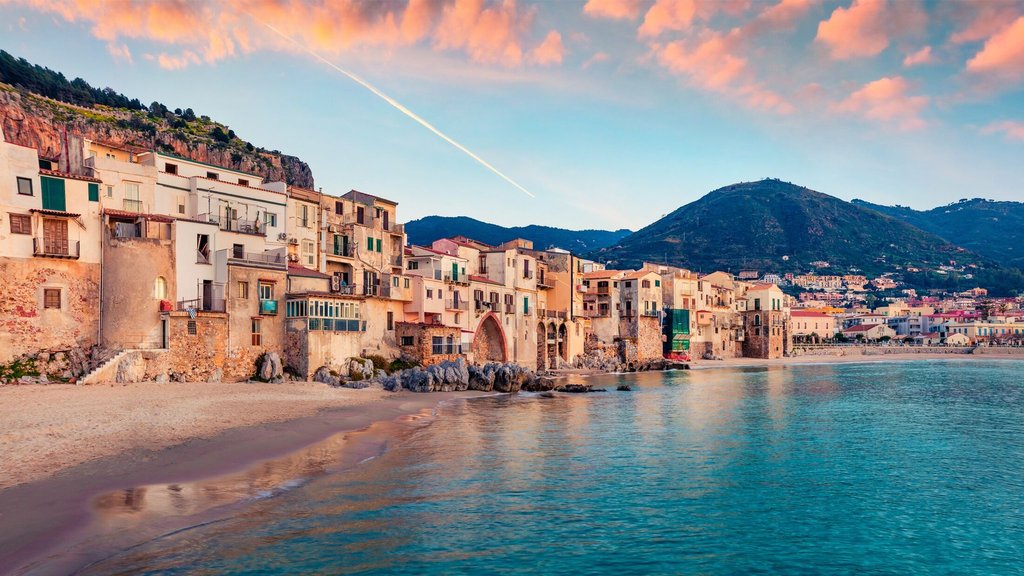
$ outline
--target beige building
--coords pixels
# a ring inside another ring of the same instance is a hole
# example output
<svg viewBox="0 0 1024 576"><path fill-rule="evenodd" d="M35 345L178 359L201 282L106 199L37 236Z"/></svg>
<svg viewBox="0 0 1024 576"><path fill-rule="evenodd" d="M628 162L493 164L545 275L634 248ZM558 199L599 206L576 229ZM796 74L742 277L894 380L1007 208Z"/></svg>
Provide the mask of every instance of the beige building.
<svg viewBox="0 0 1024 576"><path fill-rule="evenodd" d="M7 362L20 355L46 351L67 351L75 347L87 351L99 341L98 303L100 295L100 180L53 170L51 162L39 158L36 150L6 142L0 130L0 235L0 275L4 279L0 292L0 362Z"/></svg>

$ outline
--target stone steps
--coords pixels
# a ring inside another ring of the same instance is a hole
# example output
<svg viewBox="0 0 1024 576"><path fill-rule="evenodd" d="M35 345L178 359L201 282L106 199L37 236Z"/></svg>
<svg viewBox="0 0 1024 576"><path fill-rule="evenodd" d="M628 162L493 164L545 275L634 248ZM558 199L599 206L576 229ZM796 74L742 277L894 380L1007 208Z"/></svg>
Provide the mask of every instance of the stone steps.
<svg viewBox="0 0 1024 576"><path fill-rule="evenodd" d="M132 350L122 350L109 359L102 363L77 381L78 385L87 385L110 380L113 380L113 372L116 372L118 362Z"/></svg>

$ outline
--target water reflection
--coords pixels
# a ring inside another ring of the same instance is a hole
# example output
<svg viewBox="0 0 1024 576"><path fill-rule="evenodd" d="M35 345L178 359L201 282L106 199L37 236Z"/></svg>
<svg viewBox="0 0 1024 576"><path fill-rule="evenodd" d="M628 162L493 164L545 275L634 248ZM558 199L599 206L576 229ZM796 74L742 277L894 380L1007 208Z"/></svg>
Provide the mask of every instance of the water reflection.
<svg viewBox="0 0 1024 576"><path fill-rule="evenodd" d="M719 370L628 376L634 391L581 395L486 398L446 407L435 422L396 433L385 455L354 468L330 473L331 463L353 449L345 446L289 464L276 480L311 467L322 472L301 487L250 505L227 521L163 538L90 568L86 573L341 573L436 574L459 573L930 573L985 574L1018 572L1024 549L1024 473L1018 463L1024 455L1024 398L1018 376L1023 364L999 367L940 362L926 367L891 365L780 367L754 370ZM210 497L186 485L144 488L110 497L110 507L133 519ZM242 491L272 485L273 481L238 479Z"/></svg>

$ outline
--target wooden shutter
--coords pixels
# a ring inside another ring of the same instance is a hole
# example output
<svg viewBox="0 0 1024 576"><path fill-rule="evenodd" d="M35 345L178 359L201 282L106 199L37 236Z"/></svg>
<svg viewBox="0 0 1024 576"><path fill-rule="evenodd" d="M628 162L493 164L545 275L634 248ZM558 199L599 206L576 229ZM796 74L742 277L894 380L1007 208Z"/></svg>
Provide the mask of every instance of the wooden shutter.
<svg viewBox="0 0 1024 576"><path fill-rule="evenodd" d="M65 188L65 181L61 179L41 176L42 198L42 204L44 210L66 211Z"/></svg>

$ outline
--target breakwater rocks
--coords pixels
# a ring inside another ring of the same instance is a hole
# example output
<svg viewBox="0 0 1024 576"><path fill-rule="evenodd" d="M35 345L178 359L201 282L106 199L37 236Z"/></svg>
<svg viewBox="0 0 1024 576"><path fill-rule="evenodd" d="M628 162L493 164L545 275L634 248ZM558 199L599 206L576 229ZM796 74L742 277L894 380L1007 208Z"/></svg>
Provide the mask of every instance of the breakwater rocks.
<svg viewBox="0 0 1024 576"><path fill-rule="evenodd" d="M457 360L442 362L425 368L417 367L397 372L379 379L385 390L394 391L406 389L416 392L478 390L511 393L517 392L538 378L533 371L513 363L489 363L482 366L468 365L463 358Z"/></svg>

